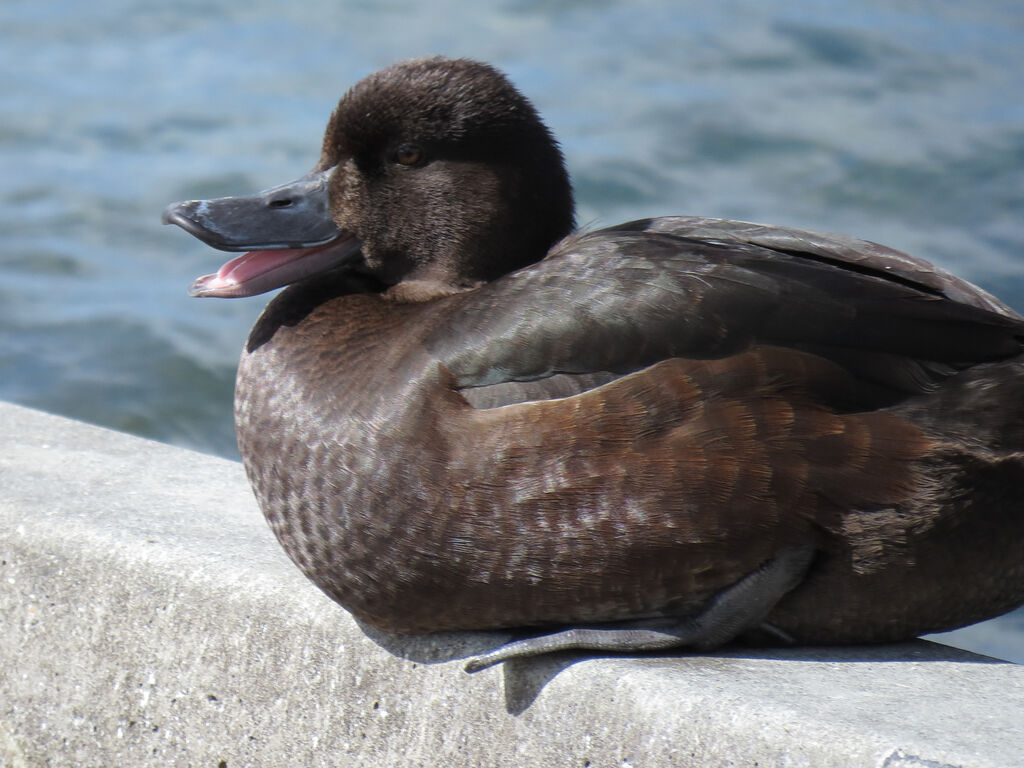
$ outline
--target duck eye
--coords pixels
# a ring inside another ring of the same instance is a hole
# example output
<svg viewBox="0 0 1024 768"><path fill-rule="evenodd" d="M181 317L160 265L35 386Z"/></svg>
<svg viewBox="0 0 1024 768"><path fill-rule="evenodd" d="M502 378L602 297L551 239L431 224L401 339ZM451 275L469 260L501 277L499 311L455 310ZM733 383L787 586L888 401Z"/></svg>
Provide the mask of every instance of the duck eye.
<svg viewBox="0 0 1024 768"><path fill-rule="evenodd" d="M414 166L420 164L423 158L423 153L419 146L411 144L406 144L399 147L395 154L395 161L400 164L406 166Z"/></svg>

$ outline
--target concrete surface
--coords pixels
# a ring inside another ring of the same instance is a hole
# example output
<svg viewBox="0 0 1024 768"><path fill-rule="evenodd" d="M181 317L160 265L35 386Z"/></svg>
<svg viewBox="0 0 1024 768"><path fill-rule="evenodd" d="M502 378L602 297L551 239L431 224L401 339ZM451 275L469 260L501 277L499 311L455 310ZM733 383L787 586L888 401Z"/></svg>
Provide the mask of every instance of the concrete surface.
<svg viewBox="0 0 1024 768"><path fill-rule="evenodd" d="M707 656L591 659L565 655L467 675L453 658L497 643L493 634L408 640L368 635L300 575L279 550L256 508L239 465L0 403L0 755L3 766L375 766L572 766L579 768L662 766L854 766L927 768L1024 765L1024 668L925 642L863 649L799 649L769 653L739 650Z"/></svg>

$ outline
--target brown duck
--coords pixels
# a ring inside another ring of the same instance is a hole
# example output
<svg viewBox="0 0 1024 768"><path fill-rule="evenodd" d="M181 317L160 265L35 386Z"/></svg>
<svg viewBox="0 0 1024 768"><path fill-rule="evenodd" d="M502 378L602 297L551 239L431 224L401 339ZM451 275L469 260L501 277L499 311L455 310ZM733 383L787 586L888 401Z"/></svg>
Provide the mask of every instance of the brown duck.
<svg viewBox="0 0 1024 768"><path fill-rule="evenodd" d="M313 582L362 621L391 633L534 626L544 633L479 657L469 668L562 648L632 651L679 646L710 648L741 636L782 638L795 643L881 643L949 629L1000 614L1024 602L1024 318L975 286L903 253L852 238L724 220L684 217L649 219L591 232L574 232L572 191L557 145L530 103L498 71L481 63L437 58L400 63L360 81L342 98L327 127L319 163L309 176L254 196L174 204L164 218L223 251L249 251L193 284L194 296L248 296L286 285L254 326L239 365L235 406L239 445L258 502L285 551Z"/></svg>

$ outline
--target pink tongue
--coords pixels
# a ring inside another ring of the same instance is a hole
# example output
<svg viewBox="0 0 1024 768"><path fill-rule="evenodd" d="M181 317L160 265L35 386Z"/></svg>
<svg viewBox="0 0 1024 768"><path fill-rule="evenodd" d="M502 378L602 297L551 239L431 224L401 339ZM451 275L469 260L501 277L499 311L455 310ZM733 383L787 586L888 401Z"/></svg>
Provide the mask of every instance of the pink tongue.
<svg viewBox="0 0 1024 768"><path fill-rule="evenodd" d="M285 265L295 260L312 249L304 248L300 249L268 250L247 252L240 256L225 263L216 274L216 279L220 281L228 281L238 284L243 284L270 271Z"/></svg>
<svg viewBox="0 0 1024 768"><path fill-rule="evenodd" d="M349 256L359 250L360 243L354 238L347 237L309 248L251 251L225 263L216 273L198 278L192 285L189 292L192 296L232 298L256 295L297 281L340 264Z"/></svg>

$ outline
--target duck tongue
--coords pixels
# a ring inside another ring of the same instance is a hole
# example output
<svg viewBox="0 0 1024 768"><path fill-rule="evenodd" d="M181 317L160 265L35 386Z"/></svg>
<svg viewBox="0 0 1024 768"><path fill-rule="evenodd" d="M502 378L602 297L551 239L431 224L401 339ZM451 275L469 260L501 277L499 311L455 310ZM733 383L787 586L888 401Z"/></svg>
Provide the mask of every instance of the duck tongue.
<svg viewBox="0 0 1024 768"><path fill-rule="evenodd" d="M331 219L328 206L328 186L334 168L309 174L297 180L250 196L188 201L171 204L163 212L163 223L177 225L214 248L227 251L246 251L243 255L224 264L217 273L198 278L189 289L192 296L237 297L256 295L288 284L356 259L361 244L354 236L339 229Z"/></svg>
<svg viewBox="0 0 1024 768"><path fill-rule="evenodd" d="M194 297L238 298L256 295L306 278L357 258L361 244L353 237L343 237L325 244L309 248L251 251L227 262L215 273L197 278L189 288L189 294Z"/></svg>

